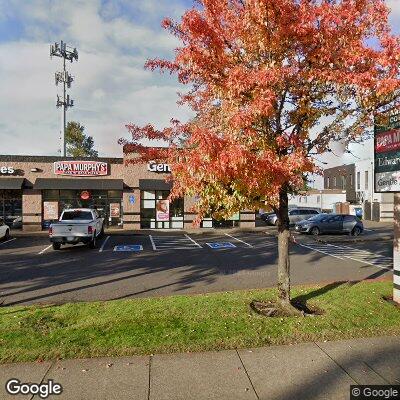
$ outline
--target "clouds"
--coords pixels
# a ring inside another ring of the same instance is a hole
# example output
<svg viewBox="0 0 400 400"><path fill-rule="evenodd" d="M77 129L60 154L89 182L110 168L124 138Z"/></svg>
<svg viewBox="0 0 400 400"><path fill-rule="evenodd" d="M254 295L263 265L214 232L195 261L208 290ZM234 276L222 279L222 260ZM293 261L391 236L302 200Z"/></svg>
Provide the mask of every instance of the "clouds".
<svg viewBox="0 0 400 400"><path fill-rule="evenodd" d="M165 14L174 17L179 15L167 11L182 12L185 6L182 0L169 1L167 6L155 1L101 1L97 0L81 1L7 1L7 6L0 0L0 27L11 26L7 40L0 40L0 138L0 154L58 154L61 113L55 106L57 89L54 84L54 72L61 69L61 58L49 59L49 43L62 39L79 49L79 63L68 64L68 69L75 78L70 94L75 101L76 106L68 111L67 119L80 121L94 138L101 155L121 156L121 149L117 142L120 137L128 135L124 124L131 122L142 124L151 122L160 127L167 124L172 116L185 120L191 115L187 109L178 108L176 92L182 89L173 78L145 71L143 65L148 57L172 57L177 41L160 27L160 21ZM1 14L2 9L7 9L7 13Z"/></svg>

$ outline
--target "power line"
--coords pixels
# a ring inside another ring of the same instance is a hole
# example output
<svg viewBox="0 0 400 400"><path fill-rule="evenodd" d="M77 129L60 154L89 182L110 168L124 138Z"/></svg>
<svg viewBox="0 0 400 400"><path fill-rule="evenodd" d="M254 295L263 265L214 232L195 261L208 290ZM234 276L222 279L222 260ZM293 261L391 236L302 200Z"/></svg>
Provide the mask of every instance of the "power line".
<svg viewBox="0 0 400 400"><path fill-rule="evenodd" d="M74 106L74 102L66 92L67 88L70 88L74 79L66 69L66 60L71 62L78 61L78 49L67 46L65 42L61 41L61 42L50 45L50 58L54 56L63 58L63 72L55 72L55 83L57 87L60 82L63 86L63 93L60 97L57 93L57 100L56 104L57 108L62 107L61 132L61 154L64 158L66 155L66 142L65 138L66 122L66 113L67 109Z"/></svg>

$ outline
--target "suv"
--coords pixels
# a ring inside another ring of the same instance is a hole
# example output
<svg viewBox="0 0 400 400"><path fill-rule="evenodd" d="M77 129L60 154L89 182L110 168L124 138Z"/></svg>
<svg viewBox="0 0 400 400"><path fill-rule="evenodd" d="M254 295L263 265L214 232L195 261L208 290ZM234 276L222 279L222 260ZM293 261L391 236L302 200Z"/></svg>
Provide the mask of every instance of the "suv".
<svg viewBox="0 0 400 400"><path fill-rule="evenodd" d="M290 225L294 225L299 222L303 220L305 220L321 213L318 210L305 208L294 208L290 210L289 211L289 223ZM267 223L272 225L276 225L278 224L278 220L277 216L274 212L273 214L269 215L266 220Z"/></svg>

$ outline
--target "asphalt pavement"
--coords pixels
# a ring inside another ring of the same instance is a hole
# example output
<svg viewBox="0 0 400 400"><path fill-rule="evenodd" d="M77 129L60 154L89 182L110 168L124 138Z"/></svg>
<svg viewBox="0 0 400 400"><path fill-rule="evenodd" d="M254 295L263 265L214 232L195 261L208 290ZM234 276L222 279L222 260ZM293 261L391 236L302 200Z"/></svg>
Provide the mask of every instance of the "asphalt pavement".
<svg viewBox="0 0 400 400"><path fill-rule="evenodd" d="M97 249L92 250L83 245L65 246L59 251L53 251L46 235L20 235L7 242L0 243L0 302L3 306L35 304L61 304L66 302L89 301L184 294L271 287L276 285L277 267L277 240L273 228L249 231L214 231L210 232L154 231L135 233L114 232L103 237ZM392 240L369 241L354 243L318 243L311 237L297 234L291 248L292 284L297 285L381 278L392 279Z"/></svg>
<svg viewBox="0 0 400 400"><path fill-rule="evenodd" d="M350 396L351 385L400 385L400 337L378 337L342 341L307 343L289 346L274 346L262 348L200 353L170 354L130 357L75 360L60 360L52 362L9 364L0 365L0 400L32 398L38 400L39 396L8 395L6 391L7 382L13 378L25 383L47 384L50 380L62 386L62 394L52 395L48 399L75 400L125 400L189 400L280 400L284 399L297 400L311 399L316 400L348 400ZM11 390L18 390L18 385L13 384Z"/></svg>

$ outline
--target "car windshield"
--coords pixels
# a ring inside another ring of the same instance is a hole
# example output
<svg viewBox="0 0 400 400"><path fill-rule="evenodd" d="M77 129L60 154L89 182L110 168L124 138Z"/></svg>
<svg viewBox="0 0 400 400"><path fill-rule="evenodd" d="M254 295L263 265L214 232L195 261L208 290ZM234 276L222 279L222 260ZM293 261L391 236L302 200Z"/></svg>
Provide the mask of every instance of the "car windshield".
<svg viewBox="0 0 400 400"><path fill-rule="evenodd" d="M67 211L63 213L62 220L92 220L92 215L90 211Z"/></svg>

